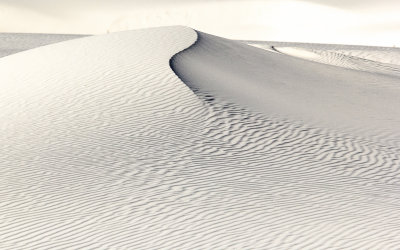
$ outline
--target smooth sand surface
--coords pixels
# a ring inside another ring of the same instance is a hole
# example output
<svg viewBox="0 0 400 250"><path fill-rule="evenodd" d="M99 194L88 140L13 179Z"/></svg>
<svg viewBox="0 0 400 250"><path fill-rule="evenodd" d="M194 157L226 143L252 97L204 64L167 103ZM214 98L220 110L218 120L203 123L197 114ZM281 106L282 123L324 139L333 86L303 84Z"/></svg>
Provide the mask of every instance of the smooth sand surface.
<svg viewBox="0 0 400 250"><path fill-rule="evenodd" d="M57 34L37 34L31 33L33 34L27 33L0 33L0 57L6 56L30 49L42 46L72 39L84 37L86 35L79 35Z"/></svg>
<svg viewBox="0 0 400 250"><path fill-rule="evenodd" d="M394 70L380 67L382 63L397 64L396 51L370 52L366 47L349 52L346 48L339 52L333 48L284 46L258 44L260 48L198 32L186 27L165 27L82 38L33 49L0 59L0 197L0 249L379 249L397 249L400 244L400 202L399 77ZM340 61L347 57L367 58L369 67L351 67Z"/></svg>

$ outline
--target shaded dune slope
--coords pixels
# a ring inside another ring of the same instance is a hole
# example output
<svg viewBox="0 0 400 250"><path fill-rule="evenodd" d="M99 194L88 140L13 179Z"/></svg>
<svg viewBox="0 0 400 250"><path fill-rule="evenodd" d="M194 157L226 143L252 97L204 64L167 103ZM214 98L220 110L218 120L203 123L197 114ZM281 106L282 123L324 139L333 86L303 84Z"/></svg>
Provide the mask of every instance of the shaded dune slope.
<svg viewBox="0 0 400 250"><path fill-rule="evenodd" d="M220 38L199 32L198 42L187 51L174 57L173 66L178 75L190 86L212 92L229 98L234 102L239 102L260 111L286 117L293 117L309 122L321 123L325 126L349 128L352 133L360 134L364 129L369 136L375 131L379 134L391 134L391 138L399 139L400 115L400 102L398 97L400 93L400 75L389 75L332 66L300 58L258 49L242 43Z"/></svg>
<svg viewBox="0 0 400 250"><path fill-rule="evenodd" d="M62 249L66 248L125 249L396 249L400 241L400 176L399 149L396 145L396 131L387 119L388 113L381 114L383 106L365 105L373 117L362 113L356 117L382 130L365 129L358 134L347 133L358 127L351 117L368 94L382 81L383 90L367 98L372 102L380 102L383 97L386 105L398 105L390 94L396 94L393 77L326 65L263 50L205 34L183 27L168 27L85 38L39 48L0 59L0 119L1 123L0 138L0 193L4 200L0 205L0 249ZM350 110L344 116L339 111L348 105ZM323 95L316 98L308 92ZM397 112L388 107L386 112ZM348 77L354 78L356 87ZM372 122L379 118L385 122Z"/></svg>

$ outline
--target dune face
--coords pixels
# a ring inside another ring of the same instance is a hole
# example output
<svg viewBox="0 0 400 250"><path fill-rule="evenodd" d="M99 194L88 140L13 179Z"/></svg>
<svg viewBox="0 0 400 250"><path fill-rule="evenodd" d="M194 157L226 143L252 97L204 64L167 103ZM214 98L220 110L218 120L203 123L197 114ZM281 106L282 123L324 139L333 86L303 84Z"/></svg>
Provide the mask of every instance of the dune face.
<svg viewBox="0 0 400 250"><path fill-rule="evenodd" d="M380 70L381 63L397 64L393 54L362 51L372 69L344 67L338 58L334 63L327 63L333 52L320 48L302 48L282 49L265 46L269 51L181 27L166 27L83 38L26 51L0 59L0 164L1 170L0 249L109 249L396 249L400 243L400 201L399 92L399 79L394 70Z"/></svg>
<svg viewBox="0 0 400 250"><path fill-rule="evenodd" d="M332 52L322 56L302 48L274 47L267 51L252 47L242 43L205 34L199 32L199 39L196 45L192 47L184 53L176 56L176 70L185 83L197 88L230 98L234 102L249 106L264 113L278 115L323 125L333 129L342 128L348 128L351 133L364 136L379 136L383 133L392 135L391 139L399 139L400 115L399 85L400 79L400 65L386 70L382 67L376 66L379 62L357 58L364 63L355 64L356 58L352 56L354 67L332 67L326 64L340 66L339 59L331 63L320 63L332 58ZM270 53L274 50L281 53Z"/></svg>

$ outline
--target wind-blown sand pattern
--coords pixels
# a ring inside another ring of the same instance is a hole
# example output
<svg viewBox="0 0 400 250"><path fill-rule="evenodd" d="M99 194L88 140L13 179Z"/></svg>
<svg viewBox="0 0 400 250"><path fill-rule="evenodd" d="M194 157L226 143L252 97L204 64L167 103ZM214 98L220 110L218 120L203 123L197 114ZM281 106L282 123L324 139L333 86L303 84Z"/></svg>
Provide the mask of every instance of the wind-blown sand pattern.
<svg viewBox="0 0 400 250"><path fill-rule="evenodd" d="M0 59L0 164L1 168L0 249L327 249L397 249L400 244L400 166L399 127L399 78L396 74L333 66L320 59L313 61L264 50L241 43L212 36L183 27L166 27L83 38L26 51ZM383 53L380 63L394 63L397 59L387 59Z"/></svg>

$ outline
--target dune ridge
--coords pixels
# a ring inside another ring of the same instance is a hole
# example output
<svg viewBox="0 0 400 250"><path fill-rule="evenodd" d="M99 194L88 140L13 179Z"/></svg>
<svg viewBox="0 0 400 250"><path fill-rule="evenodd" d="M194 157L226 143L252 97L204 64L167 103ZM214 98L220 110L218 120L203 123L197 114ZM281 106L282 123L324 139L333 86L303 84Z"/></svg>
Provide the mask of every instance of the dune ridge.
<svg viewBox="0 0 400 250"><path fill-rule="evenodd" d="M23 52L0 59L0 119L1 123L0 138L0 193L4 200L0 206L0 249L62 249L66 248L129 249L396 249L400 241L400 150L396 133L396 100L395 77L311 62L288 55L267 51L237 42L209 35L184 27L164 27L76 39ZM351 133L358 125L351 116L362 102L356 98L345 116L337 113L348 104L348 97L362 97L363 92L371 103L364 107L372 116L359 116L381 130L372 130L367 126L360 133ZM370 108L385 97L384 104L393 105L382 114L383 105ZM369 96L380 80L387 88ZM352 91L337 99L330 93L340 93L347 88ZM376 117L387 119L391 111L394 117L391 121L373 122ZM323 95L307 102L308 91ZM326 80L322 88L317 85L322 80ZM351 80L356 80L358 85L354 88ZM367 91L361 91L365 80ZM284 104L289 99L292 105Z"/></svg>

